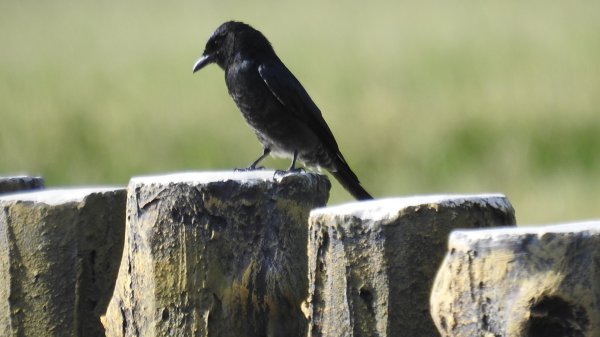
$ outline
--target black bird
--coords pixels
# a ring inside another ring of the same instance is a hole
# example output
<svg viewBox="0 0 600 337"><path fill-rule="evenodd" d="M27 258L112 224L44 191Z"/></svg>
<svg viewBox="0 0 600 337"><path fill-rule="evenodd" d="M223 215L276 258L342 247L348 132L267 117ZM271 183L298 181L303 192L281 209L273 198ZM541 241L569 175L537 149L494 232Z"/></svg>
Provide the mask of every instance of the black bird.
<svg viewBox="0 0 600 337"><path fill-rule="evenodd" d="M193 67L194 73L211 63L217 63L225 72L225 81L230 95L255 133L263 147L263 154L247 168L257 170L257 164L269 154L291 157L292 161L288 171L299 171L295 166L297 159L309 166L326 168L357 200L373 199L371 195L361 186L357 176L353 173L340 151L332 133L322 116L321 112L300 83L277 56L270 43L261 32L242 22L229 21L218 27L208 40L203 54Z"/></svg>

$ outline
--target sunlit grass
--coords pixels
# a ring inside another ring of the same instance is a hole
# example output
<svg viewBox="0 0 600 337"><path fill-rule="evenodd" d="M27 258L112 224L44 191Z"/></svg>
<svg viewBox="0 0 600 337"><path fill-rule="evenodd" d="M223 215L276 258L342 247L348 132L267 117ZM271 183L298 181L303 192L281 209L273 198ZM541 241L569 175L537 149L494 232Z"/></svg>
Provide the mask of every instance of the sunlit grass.
<svg viewBox="0 0 600 337"><path fill-rule="evenodd" d="M1 2L0 13L0 173L25 172L44 175L49 185L100 184L125 184L131 175L194 169L226 169L248 165L262 149L227 95L221 70L214 66L192 76L191 67L208 36L221 22L232 18L246 21L263 31L321 108L345 155L367 189L378 197L431 193L473 193L495 191L507 194L515 207L520 223L532 223L598 217L600 181L600 57L600 3L591 0L562 3L508 1L495 3L415 1L411 2L376 1L343 3L307 1L288 4L272 1L177 2L133 1L114 3L61 1L47 3ZM350 200L350 196L334 183L332 203ZM269 166L287 167L287 161L268 160Z"/></svg>

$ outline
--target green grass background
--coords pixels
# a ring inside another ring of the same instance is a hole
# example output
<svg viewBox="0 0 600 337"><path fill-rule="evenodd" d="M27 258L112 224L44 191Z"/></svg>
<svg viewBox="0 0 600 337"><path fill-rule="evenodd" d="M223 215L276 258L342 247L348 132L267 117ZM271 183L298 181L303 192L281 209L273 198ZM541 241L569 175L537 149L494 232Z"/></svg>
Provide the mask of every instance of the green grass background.
<svg viewBox="0 0 600 337"><path fill-rule="evenodd" d="M126 184L131 176L171 171L226 169L248 165L262 150L227 94L221 69L214 65L193 76L190 71L208 36L221 23L230 19L245 20L267 35L281 58L298 77L320 107L349 162L367 189L377 197L437 193L505 192L515 207L519 223L557 222L600 217L600 1L574 1L388 1L176 1L0 1L0 175L19 172L44 175L49 186L91 184ZM334 182L331 203L339 203L352 199ZM284 169L289 162L269 159L267 165Z"/></svg>

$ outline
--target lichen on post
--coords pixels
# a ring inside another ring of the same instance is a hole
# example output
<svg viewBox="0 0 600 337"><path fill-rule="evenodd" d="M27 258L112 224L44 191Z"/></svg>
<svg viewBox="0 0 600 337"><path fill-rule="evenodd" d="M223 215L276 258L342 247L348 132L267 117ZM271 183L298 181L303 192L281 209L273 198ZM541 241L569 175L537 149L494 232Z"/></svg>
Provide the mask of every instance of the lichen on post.
<svg viewBox="0 0 600 337"><path fill-rule="evenodd" d="M307 222L310 209L326 204L330 184L325 176L307 173L281 175L271 171L252 171L248 172L208 172L132 178L128 188L127 219L125 249L115 292L107 314L103 319L108 337L123 336L247 336L304 336L307 322L299 307L307 291L306 264Z"/></svg>

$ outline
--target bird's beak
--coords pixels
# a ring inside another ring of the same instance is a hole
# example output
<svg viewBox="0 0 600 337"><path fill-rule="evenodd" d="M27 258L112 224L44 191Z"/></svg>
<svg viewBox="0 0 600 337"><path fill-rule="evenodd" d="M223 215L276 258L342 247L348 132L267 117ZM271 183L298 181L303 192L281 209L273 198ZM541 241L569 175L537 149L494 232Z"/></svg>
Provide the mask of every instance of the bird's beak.
<svg viewBox="0 0 600 337"><path fill-rule="evenodd" d="M193 73L197 72L205 66L213 62L213 59L211 55L209 54L204 54L197 60L193 67Z"/></svg>

